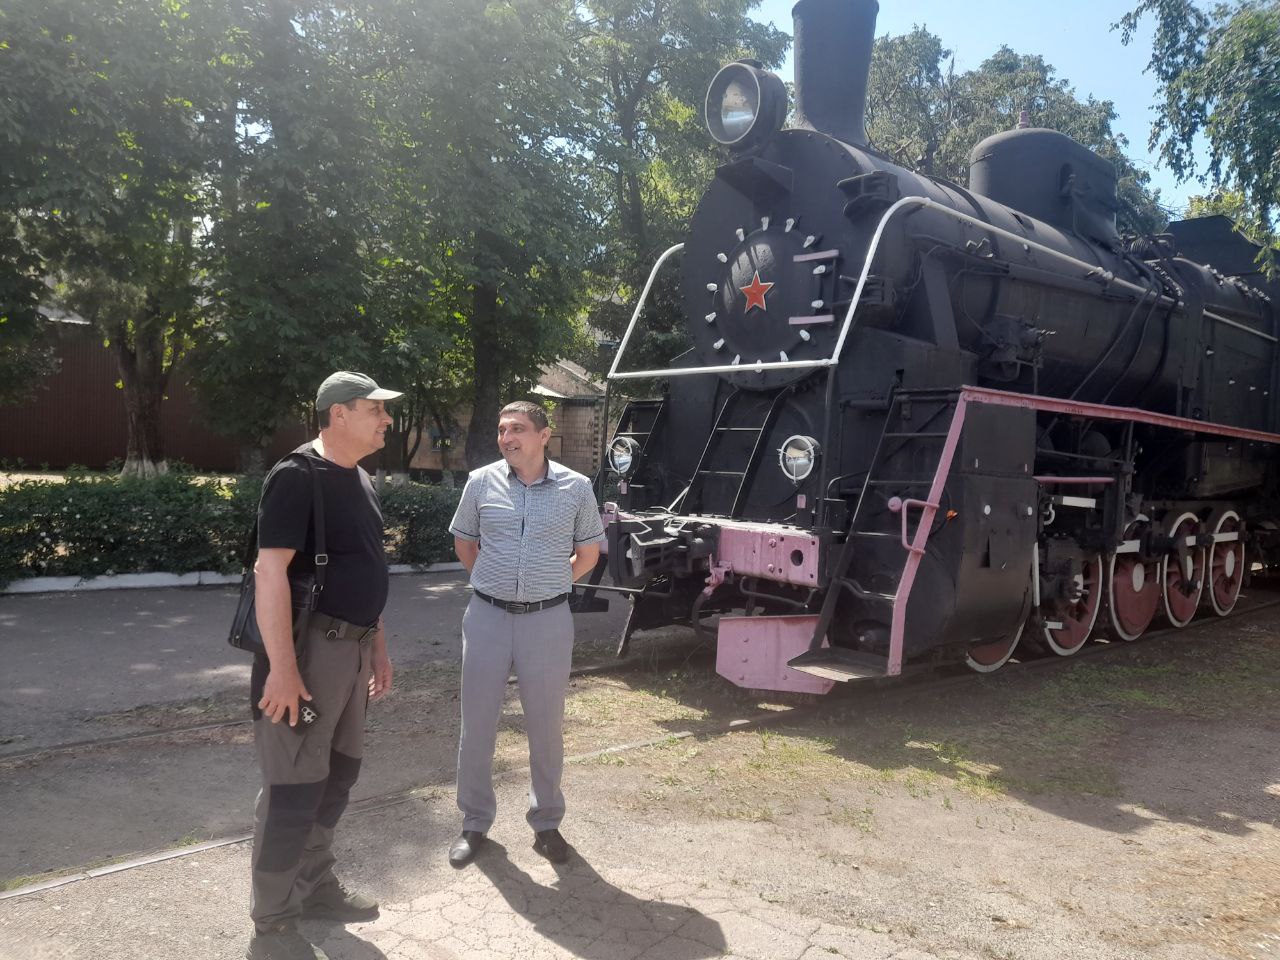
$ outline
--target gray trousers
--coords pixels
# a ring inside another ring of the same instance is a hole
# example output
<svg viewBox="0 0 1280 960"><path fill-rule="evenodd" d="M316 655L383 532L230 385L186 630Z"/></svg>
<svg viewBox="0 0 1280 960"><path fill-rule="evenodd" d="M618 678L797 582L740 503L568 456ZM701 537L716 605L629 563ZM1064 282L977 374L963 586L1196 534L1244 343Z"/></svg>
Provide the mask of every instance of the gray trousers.
<svg viewBox="0 0 1280 960"><path fill-rule="evenodd" d="M351 789L357 780L362 760L372 634L362 641L325 636L328 629L339 622L316 614L299 658L299 669L319 717L311 729L291 728L285 720L275 725L255 709L268 671L265 657L256 659L251 687L255 747L262 775L262 787L257 797L252 865L251 916L259 929L294 921L301 913L302 901L317 888L334 881L332 843L334 828L346 807Z"/></svg>
<svg viewBox="0 0 1280 960"><path fill-rule="evenodd" d="M532 613L511 614L473 596L463 617L463 659L461 693L461 730L458 755L457 804L463 815L463 830L489 831L496 815L496 797L492 781L492 764L507 680L514 668L528 736L531 777L530 804L526 819L535 831L558 828L566 809L560 786L563 767L563 713L573 649L573 622L567 603Z"/></svg>

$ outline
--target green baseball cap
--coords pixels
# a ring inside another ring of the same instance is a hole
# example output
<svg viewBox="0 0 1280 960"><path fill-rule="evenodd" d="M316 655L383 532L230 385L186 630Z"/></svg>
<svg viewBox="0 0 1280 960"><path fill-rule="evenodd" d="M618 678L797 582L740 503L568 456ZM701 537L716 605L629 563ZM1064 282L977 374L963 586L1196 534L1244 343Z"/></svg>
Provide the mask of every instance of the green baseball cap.
<svg viewBox="0 0 1280 960"><path fill-rule="evenodd" d="M403 396L402 392L383 389L371 378L364 374L348 371L338 371L326 378L317 391L316 400L316 408L321 411L329 409L334 404L345 403L359 398L388 401L397 399Z"/></svg>

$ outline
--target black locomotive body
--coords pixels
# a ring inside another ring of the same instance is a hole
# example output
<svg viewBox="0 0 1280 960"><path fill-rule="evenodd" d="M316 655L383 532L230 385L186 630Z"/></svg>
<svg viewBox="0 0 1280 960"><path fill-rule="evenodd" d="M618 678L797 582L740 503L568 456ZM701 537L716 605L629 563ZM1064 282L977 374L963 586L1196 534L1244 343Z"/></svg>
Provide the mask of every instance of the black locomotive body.
<svg viewBox="0 0 1280 960"><path fill-rule="evenodd" d="M1119 237L1113 166L1059 132L1021 128L990 137L973 149L969 189L898 167L865 143L862 106L877 5L871 0L801 0L796 6L796 126L784 130L785 94L779 80L747 61L724 67L708 92L708 130L731 151L694 214L682 253L682 299L694 348L663 371L622 370L635 319L610 374L613 385L662 374L662 396L628 404L608 454L622 493L609 514L609 572L634 605L627 631L719 615L719 670L744 686L826 690L831 680L898 673L906 660L952 656L981 671L1001 666L1018 648L1071 655L1098 631L1133 640L1158 616L1184 626L1203 605L1223 614L1233 607L1251 562L1265 560L1277 504L1277 291L1254 272L1248 243L1215 220L1177 224L1170 235L1133 242Z"/></svg>

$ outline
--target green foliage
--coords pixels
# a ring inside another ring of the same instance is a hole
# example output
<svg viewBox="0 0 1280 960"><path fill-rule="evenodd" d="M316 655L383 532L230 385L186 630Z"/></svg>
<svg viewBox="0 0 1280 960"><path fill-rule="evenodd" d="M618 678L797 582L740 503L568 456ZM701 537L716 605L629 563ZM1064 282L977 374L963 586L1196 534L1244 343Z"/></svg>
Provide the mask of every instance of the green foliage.
<svg viewBox="0 0 1280 960"><path fill-rule="evenodd" d="M381 494L389 559L391 563L421 564L454 561L453 538L447 529L457 506L462 489L451 489L440 486L408 482L386 484Z"/></svg>
<svg viewBox="0 0 1280 960"><path fill-rule="evenodd" d="M0 490L0 582L27 576L79 576L156 571L181 572L204 570L235 571L256 504L257 491L252 484L227 484L211 481L202 482L187 474L174 473L151 479L123 479L100 475L72 474L63 482L26 481Z"/></svg>
<svg viewBox="0 0 1280 960"><path fill-rule="evenodd" d="M1158 192L1149 191L1149 175L1135 166L1125 155L1126 139L1112 130L1116 115L1111 101L1080 100L1067 80L1057 77L1055 69L1038 56L1022 55L1004 46L974 70L957 74L941 39L920 27L905 35L880 37L875 41L868 84L867 129L871 142L903 166L957 182L966 180L970 150L986 137L1016 126L1025 110L1032 126L1046 127L1065 133L1116 164L1122 226L1135 233L1155 233L1168 221L1158 202Z"/></svg>
<svg viewBox="0 0 1280 960"><path fill-rule="evenodd" d="M595 162L589 183L593 213L599 224L599 246L590 263L592 291L589 323L608 337L619 340L655 260L663 250L683 239L689 218L723 154L704 131L702 111L707 85L723 63L746 56L757 59L770 69L780 66L791 39L770 25L753 21L748 15L757 5L756 0L684 0L634 3L629 0L590 0L578 10L583 37L576 56L594 106L584 141ZM662 366L690 345L683 324L676 269L661 273L645 310L645 336L633 345L628 362L642 366ZM575 357L589 369L600 370L612 359L589 350Z"/></svg>
<svg viewBox="0 0 1280 960"><path fill-rule="evenodd" d="M1209 147L1208 175L1217 187L1239 191L1268 229L1274 228L1280 204L1280 3L1275 0L1249 0L1216 4L1207 15L1191 0L1143 0L1117 23L1125 43L1131 42L1140 22L1149 14L1155 18L1155 31L1148 70L1158 80L1160 97L1149 143L1177 175L1186 180L1197 174L1197 137L1203 135Z"/></svg>
<svg viewBox="0 0 1280 960"><path fill-rule="evenodd" d="M261 476L225 481L198 477L183 471L141 480L72 472L63 483L32 480L0 488L0 584L28 576L91 576L146 572L240 571L243 551L261 492ZM454 559L447 527L461 491L414 483L387 484L382 493L388 563L426 564Z"/></svg>
<svg viewBox="0 0 1280 960"><path fill-rule="evenodd" d="M236 92L209 123L210 153L216 159L214 221L204 248L209 297L196 331L195 381L216 428L262 446L278 426L303 417L317 384L335 369L368 369L377 350L376 335L367 315L366 246L374 234L371 208L382 170L377 153L376 71L369 45L378 35L366 4L284 3L274 0L258 0L228 7L229 25L224 53Z"/></svg>
<svg viewBox="0 0 1280 960"><path fill-rule="evenodd" d="M6 210L0 288L6 297L5 316L30 317L39 299L55 299L95 322L114 348L127 401L130 433L129 459L147 470L164 459L157 425L169 367L183 352L196 301L193 234L204 213L203 176L207 163L202 120L227 94L212 63L218 28L207 7L173 0L50 0L13 6L0 14L0 83L9 93L0 109L0 209ZM55 296L33 281L46 276L59 280Z"/></svg>

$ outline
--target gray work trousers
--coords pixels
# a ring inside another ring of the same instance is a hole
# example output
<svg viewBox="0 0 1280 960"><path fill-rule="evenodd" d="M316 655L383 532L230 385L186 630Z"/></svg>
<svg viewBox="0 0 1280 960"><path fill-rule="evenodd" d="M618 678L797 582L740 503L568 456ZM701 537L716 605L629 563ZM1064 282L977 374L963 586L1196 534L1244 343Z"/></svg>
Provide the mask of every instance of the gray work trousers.
<svg viewBox="0 0 1280 960"><path fill-rule="evenodd" d="M463 815L463 830L489 831L496 815L496 797L492 781L492 764L508 676L515 669L528 738L531 775L530 805L525 819L535 831L558 828L566 808L560 785L563 766L562 730L565 695L571 666L573 642L573 620L567 603L531 613L512 614L473 596L463 616L463 660L461 690L461 728L458 757L457 804Z"/></svg>
<svg viewBox="0 0 1280 960"><path fill-rule="evenodd" d="M344 810L361 765L371 660L372 631L362 640L350 638L364 632L347 624L346 637L333 636L329 631L343 622L315 614L299 656L299 670L319 717L311 729L291 728L284 719L277 725L256 710L267 671L266 657L257 658L250 692L255 715L254 740L263 782L257 799L252 863L251 916L259 930L295 921L302 911L302 901L317 888L334 881L332 843L334 829Z"/></svg>

